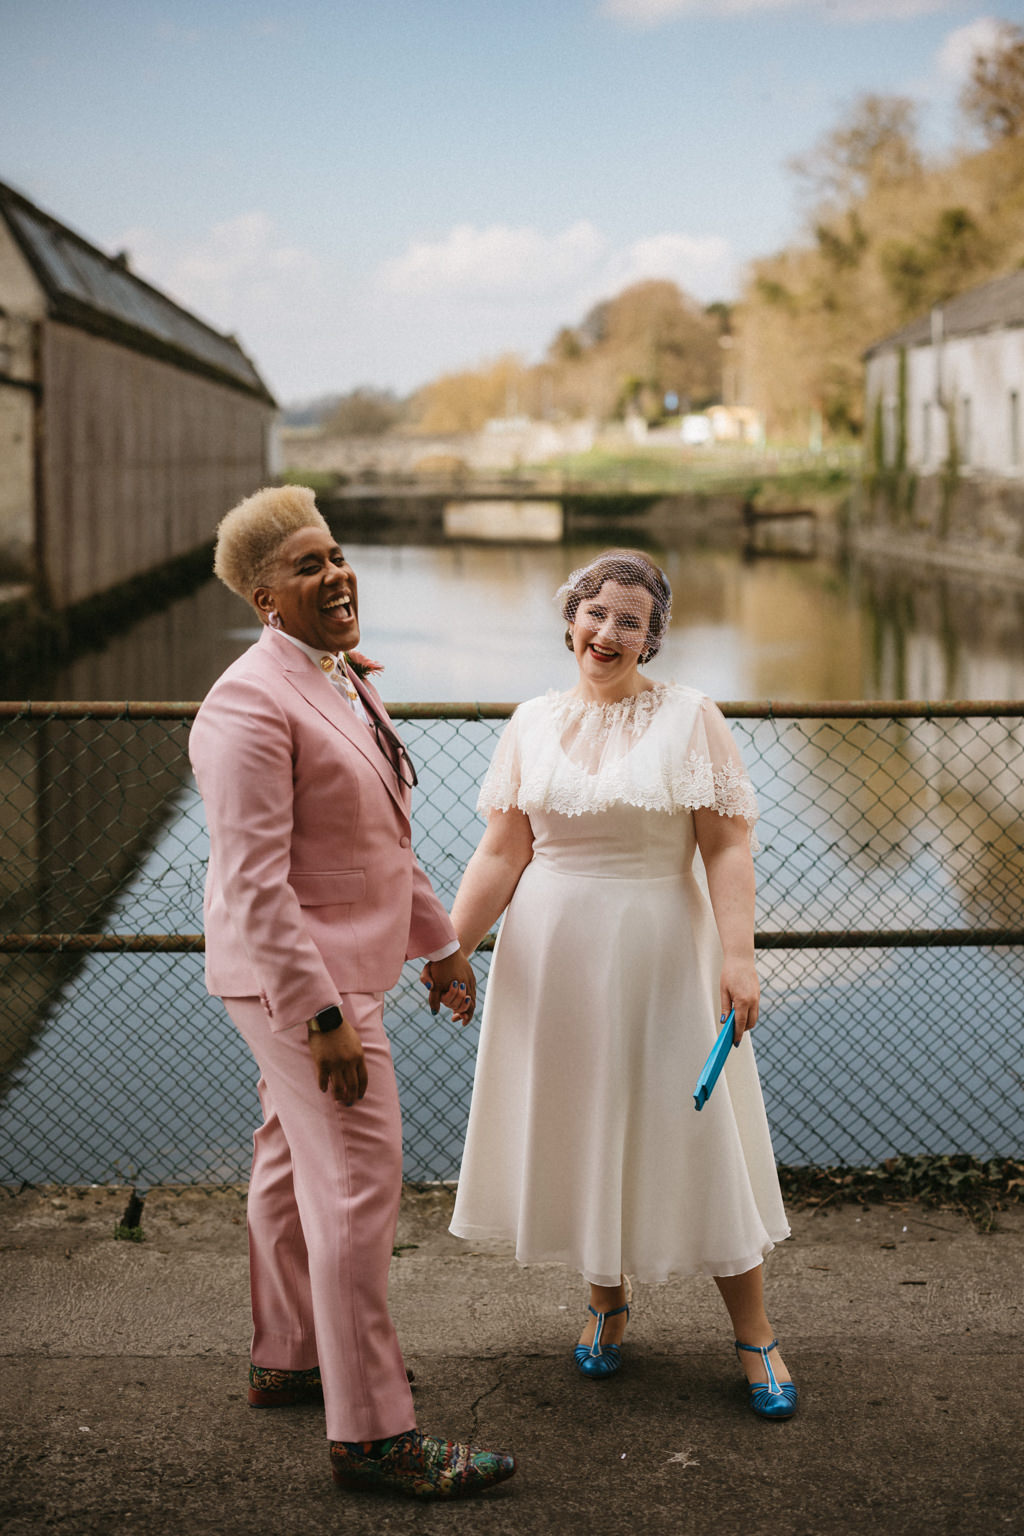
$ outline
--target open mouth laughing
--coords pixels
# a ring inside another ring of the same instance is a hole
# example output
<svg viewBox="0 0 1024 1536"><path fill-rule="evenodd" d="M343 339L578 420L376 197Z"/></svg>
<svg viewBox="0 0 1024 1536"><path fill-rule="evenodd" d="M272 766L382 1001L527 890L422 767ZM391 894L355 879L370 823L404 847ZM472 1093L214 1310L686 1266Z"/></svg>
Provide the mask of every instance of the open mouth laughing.
<svg viewBox="0 0 1024 1536"><path fill-rule="evenodd" d="M347 620L353 617L352 597L346 594L321 605L321 612Z"/></svg>

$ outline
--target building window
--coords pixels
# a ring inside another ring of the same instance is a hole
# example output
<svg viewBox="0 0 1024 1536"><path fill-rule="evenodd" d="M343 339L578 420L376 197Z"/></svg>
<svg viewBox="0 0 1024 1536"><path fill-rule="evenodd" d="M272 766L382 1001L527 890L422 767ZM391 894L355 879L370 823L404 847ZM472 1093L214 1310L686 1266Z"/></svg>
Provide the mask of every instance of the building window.
<svg viewBox="0 0 1024 1536"><path fill-rule="evenodd" d="M887 465L893 465L896 455L896 440L897 434L896 407L894 401L889 400L885 401L885 413L883 462Z"/></svg>
<svg viewBox="0 0 1024 1536"><path fill-rule="evenodd" d="M961 400L960 418L959 447L960 464L966 467L971 464L971 402L970 397L964 396Z"/></svg>
<svg viewBox="0 0 1024 1536"><path fill-rule="evenodd" d="M1018 470L1021 466L1021 434L1020 411L1020 398L1018 390L1010 390L1009 395L1009 460L1011 468Z"/></svg>

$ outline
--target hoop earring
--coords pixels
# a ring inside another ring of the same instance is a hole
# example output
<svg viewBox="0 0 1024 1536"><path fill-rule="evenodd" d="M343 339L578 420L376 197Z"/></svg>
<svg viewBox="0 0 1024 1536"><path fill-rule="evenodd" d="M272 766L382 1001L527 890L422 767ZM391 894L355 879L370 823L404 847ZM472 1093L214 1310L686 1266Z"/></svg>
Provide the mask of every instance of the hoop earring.
<svg viewBox="0 0 1024 1536"><path fill-rule="evenodd" d="M282 630L282 625L279 615L276 610L270 609L268 616L268 626L276 630Z"/></svg>

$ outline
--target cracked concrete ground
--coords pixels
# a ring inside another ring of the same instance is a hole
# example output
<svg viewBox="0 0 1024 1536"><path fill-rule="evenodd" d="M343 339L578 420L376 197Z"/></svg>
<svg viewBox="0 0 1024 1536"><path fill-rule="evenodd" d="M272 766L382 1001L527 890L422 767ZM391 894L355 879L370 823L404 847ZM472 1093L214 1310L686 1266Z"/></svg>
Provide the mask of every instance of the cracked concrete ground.
<svg viewBox="0 0 1024 1536"><path fill-rule="evenodd" d="M794 1235L768 1262L770 1308L802 1395L799 1414L789 1423L765 1424L746 1408L723 1311L708 1280L637 1287L621 1375L606 1383L585 1382L573 1370L571 1348L583 1319L582 1287L558 1265L519 1269L501 1245L470 1245L447 1234L448 1191L406 1191L392 1276L393 1309L411 1366L421 1427L516 1452L520 1469L510 1482L473 1502L431 1506L336 1490L329 1479L321 1413L314 1406L256 1413L245 1404L248 1319L244 1201L241 1192L152 1192L144 1203L142 1244L113 1240L128 1191L33 1191L0 1199L0 1525L7 1536L51 1531L86 1536L300 1536L452 1529L491 1533L752 1533L776 1528L800 1536L835 1532L935 1536L1022 1531L1019 1463L1024 1212L1003 1215L998 1232L983 1236L957 1215L912 1205L794 1214Z"/></svg>

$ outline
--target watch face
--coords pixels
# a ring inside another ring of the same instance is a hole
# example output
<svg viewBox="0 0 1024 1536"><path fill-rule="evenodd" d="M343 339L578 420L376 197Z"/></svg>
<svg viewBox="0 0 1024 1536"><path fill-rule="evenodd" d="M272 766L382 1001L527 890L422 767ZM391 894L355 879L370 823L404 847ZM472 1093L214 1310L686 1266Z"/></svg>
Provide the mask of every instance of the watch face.
<svg viewBox="0 0 1024 1536"><path fill-rule="evenodd" d="M331 1032L340 1027L343 1021L341 1010L335 1004L319 1011L315 1017L314 1031L322 1033Z"/></svg>

